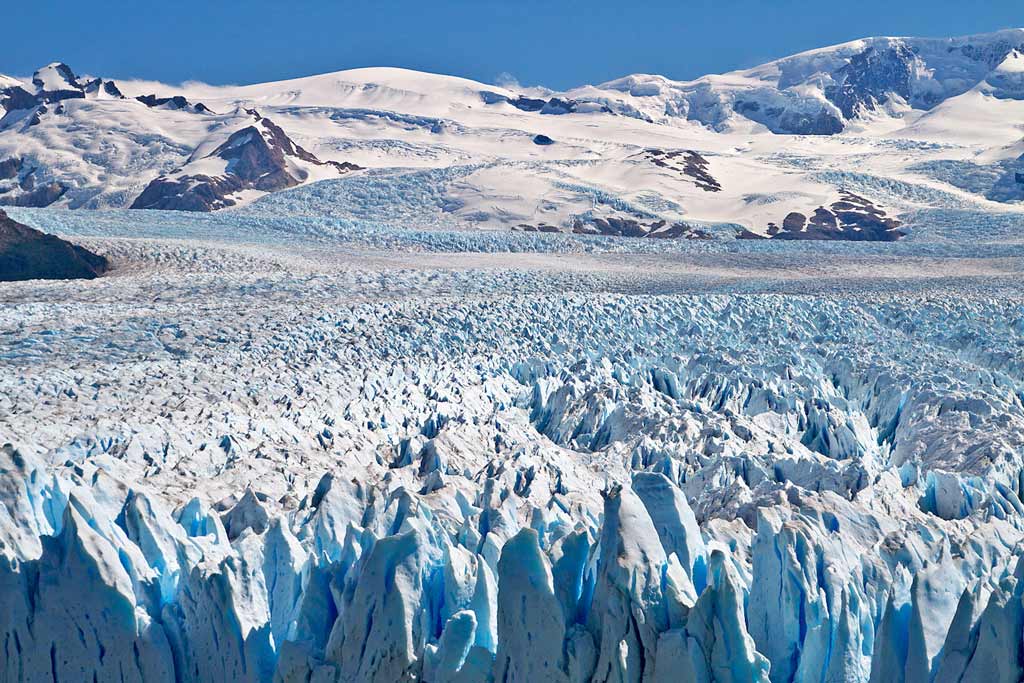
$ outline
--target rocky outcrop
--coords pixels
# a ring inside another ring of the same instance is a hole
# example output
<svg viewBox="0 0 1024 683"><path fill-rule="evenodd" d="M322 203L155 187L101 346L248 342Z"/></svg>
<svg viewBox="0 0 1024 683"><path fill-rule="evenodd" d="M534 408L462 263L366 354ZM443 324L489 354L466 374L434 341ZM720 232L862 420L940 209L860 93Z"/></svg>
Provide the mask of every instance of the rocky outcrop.
<svg viewBox="0 0 1024 683"><path fill-rule="evenodd" d="M82 82L67 64L56 62L41 68L33 74L32 81L35 90L34 94L23 91L30 96L31 100L22 97L21 108L24 108L71 99L97 98L110 99L125 99L115 82L99 78L95 78Z"/></svg>
<svg viewBox="0 0 1024 683"><path fill-rule="evenodd" d="M740 98L732 105L735 112L766 127L773 133L799 135L834 135L843 131L844 123L836 114L816 103L809 109L805 109L808 103L802 101L799 107L789 108L781 104L778 105Z"/></svg>
<svg viewBox="0 0 1024 683"><path fill-rule="evenodd" d="M98 277L108 270L109 264L106 258L55 236L46 234L17 222L0 210L0 281L12 281L36 279L92 279Z"/></svg>
<svg viewBox="0 0 1024 683"><path fill-rule="evenodd" d="M0 89L0 108L3 113L26 109L30 109L38 104L37 100L35 96L19 85L13 85Z"/></svg>
<svg viewBox="0 0 1024 683"><path fill-rule="evenodd" d="M711 239L711 235L706 231L684 222L676 222L669 224L666 220L658 219L645 222L635 218L615 216L589 216L575 218L572 232L579 234L666 239Z"/></svg>
<svg viewBox="0 0 1024 683"><path fill-rule="evenodd" d="M211 211L237 205L237 193L247 190L272 192L296 186L308 179L308 173L301 165L332 166L341 174L360 169L354 164L322 161L292 141L282 129L267 118L259 117L255 123L238 130L206 157L192 161L174 173L154 179L135 200L130 208L196 211ZM204 170L216 166L220 172L212 173Z"/></svg>
<svg viewBox="0 0 1024 683"><path fill-rule="evenodd" d="M897 43L882 51L871 47L853 56L847 64L832 75L837 84L825 88L824 95L841 110L846 118L853 118L863 111L871 110L895 96L907 101L911 100L911 84L918 59L906 45Z"/></svg>
<svg viewBox="0 0 1024 683"><path fill-rule="evenodd" d="M92 96L105 96L111 99L126 99L114 81L104 80L99 78L95 78L87 82L84 87L84 91L87 97Z"/></svg>
<svg viewBox="0 0 1024 683"><path fill-rule="evenodd" d="M697 187L708 192L718 192L722 190L721 184L709 171L709 162L697 152L690 150L672 150L648 149L641 153L642 158L659 167L675 171L679 174L692 180Z"/></svg>
<svg viewBox="0 0 1024 683"><path fill-rule="evenodd" d="M65 63L52 63L38 70L33 74L32 83L36 90L36 97L39 102L56 102L66 99L85 98L84 87L70 68Z"/></svg>
<svg viewBox="0 0 1024 683"><path fill-rule="evenodd" d="M588 113L597 112L612 113L611 109L604 104L592 102L580 102L573 99L557 97L551 97L547 99L522 96L510 97L499 93L484 91L479 94L485 104L490 105L506 103L524 112L552 115L559 115L575 113Z"/></svg>
<svg viewBox="0 0 1024 683"><path fill-rule="evenodd" d="M188 99L181 95L166 97L157 97L154 93L149 95L137 96L135 99L140 102L151 108L165 108L175 110L189 110L198 113L212 113L210 109L201 103L191 104Z"/></svg>
<svg viewBox="0 0 1024 683"><path fill-rule="evenodd" d="M886 212L867 199L846 191L841 191L841 199L831 204L830 208L819 207L809 216L799 212L790 212L784 219L781 227L775 223L769 223L766 236L744 230L738 237L742 239L819 240L860 241L896 241L907 234L897 229L903 224L898 220L887 216Z"/></svg>
<svg viewBox="0 0 1024 683"><path fill-rule="evenodd" d="M21 123L27 129L39 123L42 117L52 109L58 113L63 113L62 101L78 99L125 99L115 82L98 78L91 79L83 83L65 63L54 62L36 71L33 75L30 90L14 79L0 79L0 129ZM41 206L40 199L34 203L21 205Z"/></svg>

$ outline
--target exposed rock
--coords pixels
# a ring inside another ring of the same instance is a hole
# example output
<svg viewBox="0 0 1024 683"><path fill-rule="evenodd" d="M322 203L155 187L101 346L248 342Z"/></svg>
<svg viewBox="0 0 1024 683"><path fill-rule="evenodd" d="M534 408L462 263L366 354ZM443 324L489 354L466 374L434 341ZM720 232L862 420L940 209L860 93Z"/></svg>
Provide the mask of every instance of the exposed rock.
<svg viewBox="0 0 1024 683"><path fill-rule="evenodd" d="M760 102L753 100L737 99L733 106L735 112L767 127L771 132L779 134L808 135L832 135L842 132L844 125L841 119L827 109L821 108L809 110L784 108L780 106L763 106Z"/></svg>
<svg viewBox="0 0 1024 683"><path fill-rule="evenodd" d="M15 157L0 160L0 180L5 180L14 178L18 176L18 173L22 166L22 159Z"/></svg>
<svg viewBox="0 0 1024 683"><path fill-rule="evenodd" d="M8 112L26 109L30 109L36 106L38 102L35 96L20 86L11 86L6 88L0 89L0 107L4 112Z"/></svg>
<svg viewBox="0 0 1024 683"><path fill-rule="evenodd" d="M168 97L157 97L154 93L149 95L137 96L135 99L151 108L161 107L176 110L189 110L199 113L212 113L210 109L201 103L192 104L185 97L180 95Z"/></svg>
<svg viewBox="0 0 1024 683"><path fill-rule="evenodd" d="M48 206L59 200L66 193L68 188L59 182L53 181L40 185L32 185L27 191L11 196L0 195L0 205L39 208Z"/></svg>
<svg viewBox="0 0 1024 683"><path fill-rule="evenodd" d="M648 149L641 152L641 157L662 168L673 170L693 180L697 187L708 192L719 192L722 188L718 180L712 176L708 170L709 162L697 152L690 150L674 150Z"/></svg>
<svg viewBox="0 0 1024 683"><path fill-rule="evenodd" d="M850 62L832 75L837 84L824 89L825 96L841 110L846 118L854 118L860 111L873 109L897 95L907 101L911 100L911 83L917 58L907 46L897 43L882 51L870 47L851 58Z"/></svg>
<svg viewBox="0 0 1024 683"><path fill-rule="evenodd" d="M36 175L37 169L26 163L24 158L12 157L12 158L0 160L0 206L39 207L44 207L54 203L66 193L68 188L58 181L39 182ZM5 183L1 181L18 179L16 183Z"/></svg>
<svg viewBox="0 0 1024 683"><path fill-rule="evenodd" d="M92 97L105 96L114 99L126 99L117 86L114 81L106 81L100 78L96 78L87 82L84 87L84 92L87 97Z"/></svg>
<svg viewBox="0 0 1024 683"><path fill-rule="evenodd" d="M513 98L501 94L488 91L484 91L479 94L486 105L494 104L507 103L524 112L554 115L560 115L581 112L590 112L597 111L607 113L613 111L607 106L600 103L581 103L576 100L556 97L545 99L520 96Z"/></svg>
<svg viewBox="0 0 1024 683"><path fill-rule="evenodd" d="M834 135L842 132L844 128L843 122L833 114L823 109L817 112L810 113L795 111L786 111L779 117L777 129L772 132L800 135Z"/></svg>
<svg viewBox="0 0 1024 683"><path fill-rule="evenodd" d="M537 225L525 224L519 224L516 229L526 232L532 232L555 233L561 232L560 227L541 222Z"/></svg>
<svg viewBox="0 0 1024 683"><path fill-rule="evenodd" d="M554 144L554 140L547 136L542 134L539 134L533 137L533 142L538 145L545 146Z"/></svg>
<svg viewBox="0 0 1024 683"><path fill-rule="evenodd" d="M152 181L136 199L130 208L196 211L210 211L233 206L238 202L231 196L243 190L254 190L272 192L296 186L307 179L307 173L292 162L296 160L319 166L332 166L341 174L361 168L353 164L321 161L312 154L294 143L281 128L265 117L260 117L254 124L238 130L210 154L199 160L192 160L190 164L169 175L161 176ZM189 165L211 159L226 161L223 174L189 173Z"/></svg>
<svg viewBox="0 0 1024 683"><path fill-rule="evenodd" d="M610 216L602 217L592 217L577 217L574 222L573 233L580 234L667 239L683 238L688 239L711 239L710 233L683 222L677 222L670 224L660 219L645 223L635 218Z"/></svg>
<svg viewBox="0 0 1024 683"><path fill-rule="evenodd" d="M885 212L867 199L846 191L841 191L841 199L831 204L830 208L818 207L809 217L799 212L791 212L784 219L781 227L771 222L768 227L768 237L783 240L832 240L855 241L895 241L906 235L899 229L901 222L888 216ZM745 230L737 236L741 239L752 239L763 237Z"/></svg>
<svg viewBox="0 0 1024 683"><path fill-rule="evenodd" d="M0 89L0 115L16 111L36 108L36 112L28 119L28 127L39 123L39 116L47 112L46 105L72 99L125 99L114 81L95 78L83 84L68 66L62 63L53 63L35 71L31 82L36 92L32 92L19 85L10 85Z"/></svg>
<svg viewBox="0 0 1024 683"><path fill-rule="evenodd" d="M55 236L43 233L12 220L0 209L0 281L11 281L37 279L94 279L108 270L109 264L106 258Z"/></svg>
<svg viewBox="0 0 1024 683"><path fill-rule="evenodd" d="M736 236L737 239L746 240L759 240L768 239L769 237L750 231L749 229L743 228ZM770 224L770 227L775 224Z"/></svg>
<svg viewBox="0 0 1024 683"><path fill-rule="evenodd" d="M71 69L64 63L52 63L36 71L33 75L32 82L36 89L36 97L38 102L55 102L67 99L80 99L85 97L85 90Z"/></svg>

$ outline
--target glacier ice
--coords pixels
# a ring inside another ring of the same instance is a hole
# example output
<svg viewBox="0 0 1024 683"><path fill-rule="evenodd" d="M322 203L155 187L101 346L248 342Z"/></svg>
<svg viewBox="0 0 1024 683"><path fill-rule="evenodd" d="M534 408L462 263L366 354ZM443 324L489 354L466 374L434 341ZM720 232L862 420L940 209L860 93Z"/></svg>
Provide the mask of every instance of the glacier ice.
<svg viewBox="0 0 1024 683"><path fill-rule="evenodd" d="M534 101L508 89L394 69L355 70L281 84L178 91L213 105L206 113L146 107L134 100L79 98L1 136L9 200L32 183L61 187L60 209L11 208L14 219L86 244L116 265L97 281L0 283L0 681L553 682L939 682L1024 680L1024 218L1015 171L1021 154L1016 75L1021 30L949 40L871 38L688 84L643 74ZM179 167L241 115L250 100L324 159L355 160L363 171L265 196L216 214L122 210L153 175ZM792 211L832 205L838 190L860 194L899 217L908 236L895 243L740 241L739 224L760 232ZM571 233L575 221L611 215L697 224L712 240L633 239ZM699 151L717 193L678 166L650 163L668 152Z"/></svg>
<svg viewBox="0 0 1024 683"><path fill-rule="evenodd" d="M335 264L342 257L235 243L187 245L167 236L232 218L173 218L164 236L89 238L152 266L87 284L25 283L0 288L0 354L6 371L0 377L0 680L290 681L817 681L1018 680L1024 624L1021 504L1024 445L1024 308L1014 284L987 274L947 293L942 278L883 293L870 278L837 289L827 278L804 293L778 294L767 278L720 282L720 295L666 270L661 296L650 296L649 281L602 266L590 274L553 268L408 267ZM745 259L765 267L800 259L803 247L757 246L742 254L703 245L679 258ZM923 242L893 246L914 258L986 258L984 247ZM831 253L843 269L885 263L872 247L837 247L807 257L812 270ZM86 232L87 225L55 212L47 218ZM115 213L95 219L129 228ZM613 258L648 259L648 251Z"/></svg>

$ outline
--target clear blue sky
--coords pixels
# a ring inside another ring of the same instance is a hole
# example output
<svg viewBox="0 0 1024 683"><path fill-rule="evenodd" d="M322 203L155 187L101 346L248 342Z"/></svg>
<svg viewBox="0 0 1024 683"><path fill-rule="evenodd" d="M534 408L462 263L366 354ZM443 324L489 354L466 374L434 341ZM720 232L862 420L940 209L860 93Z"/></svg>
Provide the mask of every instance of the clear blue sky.
<svg viewBox="0 0 1024 683"><path fill-rule="evenodd" d="M961 35L1024 25L1023 0L983 0L977 3L936 0L753 1L737 0L677 2L612 0L491 2L487 0L387 0L346 2L183 0L157 2L113 0L66 1L20 0L5 11L0 46L0 73L26 75L49 61L63 60L79 73L170 81L199 80L217 84L258 82L365 66L397 66L464 76L491 83L505 71L526 85L540 84L559 89L639 72L658 73L680 79L746 67L799 51L870 35Z"/></svg>

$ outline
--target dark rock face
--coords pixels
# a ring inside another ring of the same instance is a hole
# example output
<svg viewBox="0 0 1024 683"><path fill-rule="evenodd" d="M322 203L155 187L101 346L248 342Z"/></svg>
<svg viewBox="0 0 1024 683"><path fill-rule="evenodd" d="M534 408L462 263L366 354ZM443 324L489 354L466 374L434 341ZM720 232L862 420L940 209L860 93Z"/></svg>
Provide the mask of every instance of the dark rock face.
<svg viewBox="0 0 1024 683"><path fill-rule="evenodd" d="M341 174L361 168L353 164L321 161L291 140L280 127L267 118L260 117L256 123L237 131L207 157L223 159L227 162L226 173L220 176L198 175L163 176L152 181L129 208L195 211L210 211L232 206L237 203L229 196L243 190L250 189L272 192L295 186L306 180L306 176L294 177L285 158L290 157L320 166L331 165Z"/></svg>
<svg viewBox="0 0 1024 683"><path fill-rule="evenodd" d="M662 239L711 239L711 234L695 226L681 222L669 224L664 220L656 220L646 223L633 218L608 216L610 217L601 217L577 218L573 226L573 233L581 234Z"/></svg>
<svg viewBox="0 0 1024 683"><path fill-rule="evenodd" d="M34 108L38 103L36 97L20 86L14 86L0 89L0 107L6 112Z"/></svg>
<svg viewBox="0 0 1024 683"><path fill-rule="evenodd" d="M778 134L809 135L832 135L842 132L844 128L843 121L829 111L823 109L812 112L784 109L780 107L764 107L756 101L740 100L736 101L733 107L734 111L756 122L766 126L772 132Z"/></svg>
<svg viewBox="0 0 1024 683"><path fill-rule="evenodd" d="M844 125L841 120L829 112L823 110L813 114L801 112L787 111L778 118L778 130L772 132L786 133L796 135L832 135L840 133L844 130Z"/></svg>
<svg viewBox="0 0 1024 683"><path fill-rule="evenodd" d="M791 212L784 218L781 228L772 222L768 227L768 238L784 240L831 240L854 241L896 241L906 235L898 229L902 224L897 220L886 216L885 212L867 199L846 191L841 191L841 199L828 208L818 207L810 216L797 212ZM738 237L742 239L755 239L764 237L744 230Z"/></svg>
<svg viewBox="0 0 1024 683"><path fill-rule="evenodd" d="M528 98L521 96L515 99L507 99L503 100L511 104L518 109L528 112L539 112L546 106L546 101L542 99Z"/></svg>
<svg viewBox="0 0 1024 683"><path fill-rule="evenodd" d="M842 111L846 118L854 118L860 109L873 109L888 100L893 93L908 101L911 99L911 84L916 55L904 45L897 44L887 49L879 51L872 47L852 57L849 63L833 74L836 85L825 88L825 96Z"/></svg>
<svg viewBox="0 0 1024 683"><path fill-rule="evenodd" d="M543 222L536 225L526 224L519 224L517 227L518 230L525 232L559 233L562 230L557 226L548 224Z"/></svg>
<svg viewBox="0 0 1024 683"><path fill-rule="evenodd" d="M158 178L153 180L134 201L129 208L190 211L211 211L232 206L236 203L227 196L244 189L240 180L232 176L218 178L202 175L195 175L176 179Z"/></svg>
<svg viewBox="0 0 1024 683"><path fill-rule="evenodd" d="M0 281L14 281L36 279L94 279L109 270L109 263L106 258L55 236L46 234L12 220L0 209Z"/></svg>
<svg viewBox="0 0 1024 683"><path fill-rule="evenodd" d="M12 158L0 160L0 180L5 180L12 179L18 176L23 164L22 159L13 156Z"/></svg>
<svg viewBox="0 0 1024 683"><path fill-rule="evenodd" d="M952 53L957 52L974 61L985 64L989 69L993 69L1003 62L1013 50L1024 51L1024 43L1013 41L1001 40L987 45L977 45L970 43L961 46L948 48L948 52Z"/></svg>
<svg viewBox="0 0 1024 683"><path fill-rule="evenodd" d="M101 92L115 99L126 99L117 86L113 81L105 81L99 78L86 82L84 89L85 95L96 94Z"/></svg>
<svg viewBox="0 0 1024 683"><path fill-rule="evenodd" d="M534 136L533 141L536 145L546 146L554 144L554 140L547 136L542 134L537 134L539 135Z"/></svg>
<svg viewBox="0 0 1024 683"><path fill-rule="evenodd" d="M154 94L150 94L136 97L135 99L151 108L158 107L165 107L177 110L181 110L190 108L199 113L212 113L210 109L201 103L191 104L184 96L158 97Z"/></svg>
<svg viewBox="0 0 1024 683"><path fill-rule="evenodd" d="M58 63L39 70L33 75L32 83L37 89L36 97L38 101L48 103L56 102L67 99L85 98L85 87L78 81L77 77L67 65L62 63ZM57 78L49 80L43 76L44 72L53 72ZM56 87L54 85L53 80L57 81Z"/></svg>
<svg viewBox="0 0 1024 683"><path fill-rule="evenodd" d="M137 96L135 99L149 107L156 107L170 104L171 108L180 109L185 108L188 104L188 100L182 96L177 96L158 98L155 94Z"/></svg>
<svg viewBox="0 0 1024 683"><path fill-rule="evenodd" d="M12 119L7 113L35 109L29 116L13 116L14 121L23 121L26 128L36 125L40 122L42 116L50 112L47 105L54 106L57 114L63 113L62 101L97 96L103 94L113 99L125 99L115 83L98 78L93 79L83 84L66 64L56 63L37 70L33 76L34 93L20 86L11 86L0 89L0 127L6 127Z"/></svg>
<svg viewBox="0 0 1024 683"><path fill-rule="evenodd" d="M673 170L693 181L701 189L708 192L718 192L722 190L721 183L709 173L709 161L693 150L675 150L647 149L642 152L641 156L658 167Z"/></svg>
<svg viewBox="0 0 1024 683"><path fill-rule="evenodd" d="M27 191L9 198L0 194L0 205L39 208L49 206L58 200L67 192L68 188L59 182L55 181L25 188Z"/></svg>

